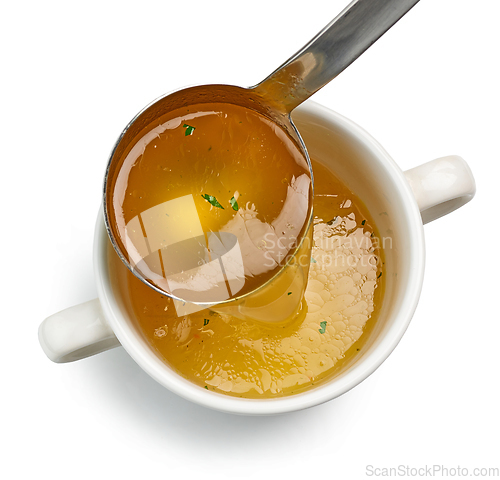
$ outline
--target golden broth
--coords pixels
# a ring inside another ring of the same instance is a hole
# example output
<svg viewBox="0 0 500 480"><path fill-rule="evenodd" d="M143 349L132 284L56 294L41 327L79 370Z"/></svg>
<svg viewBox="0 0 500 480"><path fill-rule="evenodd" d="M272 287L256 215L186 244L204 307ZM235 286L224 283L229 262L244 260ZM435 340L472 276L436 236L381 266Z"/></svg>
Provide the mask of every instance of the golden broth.
<svg viewBox="0 0 500 480"><path fill-rule="evenodd" d="M118 160L117 167L108 178L106 201L111 228L122 252L128 252L130 263L157 287L182 299L192 302L219 302L252 292L273 278L282 268L307 232L311 210L312 188L309 167L301 150L282 128L259 113L237 105L213 103L207 103L176 109L154 120L136 136ZM307 275L307 268L303 275L300 295L295 300L299 306ZM290 283L301 276L291 276Z"/></svg>
<svg viewBox="0 0 500 480"><path fill-rule="evenodd" d="M307 314L289 322L275 325L241 319L207 310L180 317L176 315L171 299L152 290L127 271L113 253L110 257L111 267L124 281L137 324L152 347L178 373L203 388L224 394L249 398L272 398L301 392L332 377L346 358L356 353L358 340L369 323L374 321L381 302L383 286L382 253L376 242L377 235L374 223L361 201L340 182L330 170L317 162L313 162L315 178L314 223L314 240L306 294Z"/></svg>

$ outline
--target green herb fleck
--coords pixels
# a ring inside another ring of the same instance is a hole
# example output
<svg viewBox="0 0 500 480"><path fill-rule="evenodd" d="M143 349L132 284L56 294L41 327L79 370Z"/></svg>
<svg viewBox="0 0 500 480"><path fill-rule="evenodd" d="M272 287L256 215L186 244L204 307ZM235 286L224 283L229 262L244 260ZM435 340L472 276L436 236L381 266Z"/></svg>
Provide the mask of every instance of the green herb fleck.
<svg viewBox="0 0 500 480"><path fill-rule="evenodd" d="M377 279L381 277L382 276L382 272L380 272L380 273L377 277Z"/></svg>
<svg viewBox="0 0 500 480"><path fill-rule="evenodd" d="M224 207L219 203L215 197L207 194L201 195L203 198L212 205L218 208L224 209Z"/></svg>
<svg viewBox="0 0 500 480"><path fill-rule="evenodd" d="M317 262L312 256L311 259L311 263L317 263Z"/></svg>
<svg viewBox="0 0 500 480"><path fill-rule="evenodd" d="M361 225L365 225L366 221L367 220L363 220L361 223Z"/></svg>
<svg viewBox="0 0 500 480"><path fill-rule="evenodd" d="M185 136L189 136L192 135L195 129L196 128L187 124L183 124L183 128L186 128L185 135Z"/></svg>
<svg viewBox="0 0 500 480"><path fill-rule="evenodd" d="M288 295L291 295L292 293L293 292L288 292Z"/></svg>
<svg viewBox="0 0 500 480"><path fill-rule="evenodd" d="M238 211L239 209L238 203L234 197L234 196L230 199L230 203L233 209L233 210Z"/></svg>
<svg viewBox="0 0 500 480"><path fill-rule="evenodd" d="M208 324L210 320L208 319L204 319L204 326L208 325Z"/></svg>
<svg viewBox="0 0 500 480"><path fill-rule="evenodd" d="M326 329L327 321L324 321L320 322L320 324L321 328L319 329L319 333L324 334Z"/></svg>
<svg viewBox="0 0 500 480"><path fill-rule="evenodd" d="M208 390L208 386L205 385L204 388Z"/></svg>

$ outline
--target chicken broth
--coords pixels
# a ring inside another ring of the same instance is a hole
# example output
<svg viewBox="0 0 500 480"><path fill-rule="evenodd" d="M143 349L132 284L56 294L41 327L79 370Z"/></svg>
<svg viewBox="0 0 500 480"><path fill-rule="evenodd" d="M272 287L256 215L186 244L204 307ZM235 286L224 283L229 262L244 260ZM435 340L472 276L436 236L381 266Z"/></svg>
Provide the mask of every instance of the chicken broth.
<svg viewBox="0 0 500 480"><path fill-rule="evenodd" d="M121 278L124 294L128 297L137 325L151 346L165 362L181 375L203 388L223 394L248 398L272 398L302 392L333 377L343 359L357 351L356 343L369 323L374 321L381 302L383 287L382 252L376 241L377 235L374 223L361 201L341 183L329 169L313 160L315 184L313 244L306 293L307 313L282 324L272 324L240 319L206 309L189 315L177 316L171 299L152 290L127 271L114 254L110 255L111 269ZM294 292L285 292L291 296Z"/></svg>
<svg viewBox="0 0 500 480"><path fill-rule="evenodd" d="M177 109L165 114L148 125L134 138L119 160L118 167L108 180L106 204L112 232L122 252L127 252L130 265L158 288L188 302L218 302L245 295L270 281L288 263L307 234L311 219L312 185L309 166L301 149L283 129L266 117L252 110L232 104L207 103ZM306 282L308 266L302 273L282 277L282 283L302 283L300 295L296 297L297 310Z"/></svg>

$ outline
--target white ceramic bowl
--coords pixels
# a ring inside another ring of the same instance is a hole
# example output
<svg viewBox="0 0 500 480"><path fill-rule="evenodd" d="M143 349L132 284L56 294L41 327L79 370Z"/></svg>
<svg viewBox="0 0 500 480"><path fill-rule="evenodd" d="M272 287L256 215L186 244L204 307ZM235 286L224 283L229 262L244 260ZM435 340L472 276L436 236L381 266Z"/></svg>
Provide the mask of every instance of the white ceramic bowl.
<svg viewBox="0 0 500 480"><path fill-rule="evenodd" d="M293 112L293 119L303 137L311 157L332 168L336 175L364 202L377 225L381 238L387 238L385 253L385 292L379 318L371 331L362 335L359 353L349 360L331 380L304 393L273 399L242 399L212 392L193 384L170 369L151 348L135 325L125 296L108 268L108 255L116 253L110 248L101 210L96 224L94 250L94 266L99 298L71 308L47 318L40 327L39 334L40 343L49 358L56 362L66 362L86 357L121 344L135 361L154 379L173 392L186 399L207 407L236 414L263 415L283 413L307 408L338 397L364 380L387 358L399 342L408 326L418 302L423 279L425 254L423 224L440 217L465 204L475 195L475 184L471 171L463 159L455 156L437 159L403 173L381 146L364 130L346 118L309 100Z"/></svg>

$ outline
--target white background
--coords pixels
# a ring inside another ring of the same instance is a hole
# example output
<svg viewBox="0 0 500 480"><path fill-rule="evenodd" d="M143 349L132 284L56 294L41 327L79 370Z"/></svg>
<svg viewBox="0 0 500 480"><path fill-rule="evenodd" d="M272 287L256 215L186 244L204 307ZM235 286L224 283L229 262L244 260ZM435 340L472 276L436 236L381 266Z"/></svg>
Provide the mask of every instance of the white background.
<svg viewBox="0 0 500 480"><path fill-rule="evenodd" d="M176 397L150 379L121 348L75 363L55 365L46 358L38 344L37 326L48 315L96 296L92 267L93 228L100 202L103 174L108 155L121 129L146 104L166 92L187 85L222 82L249 87L261 80L304 44L345 6L347 0L298 2L290 0L214 1L32 1L2 3L0 96L2 244L1 435L7 445L1 448L0 475L5 479L211 478L365 478L366 464L378 467L441 465L449 467L500 467L499 455L500 228L499 55L499 0L424 0L340 76L313 97L317 101L354 120L377 138L404 170L445 154L459 154L469 162L477 181L477 197L459 211L426 226L427 264L422 298L409 330L393 354L368 380L340 398L313 409L277 417L238 417L207 410Z"/></svg>

